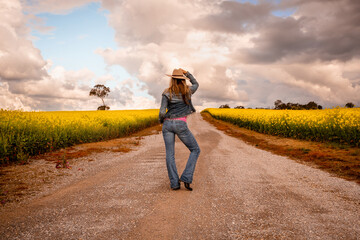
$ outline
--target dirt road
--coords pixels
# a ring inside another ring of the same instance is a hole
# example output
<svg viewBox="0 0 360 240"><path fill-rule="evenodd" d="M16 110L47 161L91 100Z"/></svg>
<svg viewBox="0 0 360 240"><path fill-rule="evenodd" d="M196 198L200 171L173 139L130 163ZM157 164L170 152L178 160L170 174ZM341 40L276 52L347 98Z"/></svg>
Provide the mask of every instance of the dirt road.
<svg viewBox="0 0 360 240"><path fill-rule="evenodd" d="M107 167L96 173L84 177L48 195L34 199L30 203L11 206L0 210L0 239L7 239L239 239L360 239L360 186L355 183L334 177L318 169L313 168L250 146L217 130L202 119L200 114L193 114L189 121L189 126L200 144L201 152L195 172L192 192L182 189L178 191L170 191L165 164L165 151L161 134L149 136L142 140L142 147L135 151L120 155L115 154ZM189 151L177 140L176 157L179 171L184 168Z"/></svg>

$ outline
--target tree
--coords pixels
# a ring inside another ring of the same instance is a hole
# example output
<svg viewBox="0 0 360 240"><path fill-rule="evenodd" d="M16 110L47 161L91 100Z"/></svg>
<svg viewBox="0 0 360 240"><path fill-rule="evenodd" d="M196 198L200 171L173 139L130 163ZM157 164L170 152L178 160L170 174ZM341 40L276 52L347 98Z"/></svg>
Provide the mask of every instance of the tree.
<svg viewBox="0 0 360 240"><path fill-rule="evenodd" d="M233 108L235 109L244 109L244 106L237 106L235 107Z"/></svg>
<svg viewBox="0 0 360 240"><path fill-rule="evenodd" d="M101 106L100 106L96 109L99 110L108 110L111 108L108 106L103 105Z"/></svg>
<svg viewBox="0 0 360 240"><path fill-rule="evenodd" d="M281 100L277 100L274 102L275 108L276 109L280 109L280 104L281 106L282 102Z"/></svg>
<svg viewBox="0 0 360 240"><path fill-rule="evenodd" d="M319 105L313 101L311 101L308 103L304 105L298 103L294 103L288 102L289 103L284 103L280 100L276 100L274 103L275 106L274 109L278 109L283 110L283 109L296 110L300 110L304 109L308 110L313 109L322 109L322 106Z"/></svg>
<svg viewBox="0 0 360 240"><path fill-rule="evenodd" d="M305 108L310 110L311 109L318 109L318 105L313 101L310 101L309 103L305 105Z"/></svg>
<svg viewBox="0 0 360 240"><path fill-rule="evenodd" d="M107 94L110 92L110 88L105 86L105 85L100 84L96 84L90 91L89 96L96 96L100 98L102 100L103 104L103 105L98 107L98 110L106 110L110 109L110 107L105 105L104 98L109 95Z"/></svg>
<svg viewBox="0 0 360 240"><path fill-rule="evenodd" d="M348 108L353 108L354 106L355 105L351 102L347 103L346 103L345 107Z"/></svg>
<svg viewBox="0 0 360 240"><path fill-rule="evenodd" d="M227 104L223 104L225 105L222 105L218 108L229 108L231 107Z"/></svg>
<svg viewBox="0 0 360 240"><path fill-rule="evenodd" d="M287 108L287 104L283 103L281 103L278 107L278 109L283 110Z"/></svg>

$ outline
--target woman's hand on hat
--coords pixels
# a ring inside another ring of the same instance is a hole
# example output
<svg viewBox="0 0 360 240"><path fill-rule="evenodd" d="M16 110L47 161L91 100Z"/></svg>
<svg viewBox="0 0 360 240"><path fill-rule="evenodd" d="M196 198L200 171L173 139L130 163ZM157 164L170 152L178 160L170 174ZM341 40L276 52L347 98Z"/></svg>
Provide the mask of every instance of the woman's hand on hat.
<svg viewBox="0 0 360 240"><path fill-rule="evenodd" d="M181 68L179 68L183 73L184 74L188 73L187 72L187 71Z"/></svg>

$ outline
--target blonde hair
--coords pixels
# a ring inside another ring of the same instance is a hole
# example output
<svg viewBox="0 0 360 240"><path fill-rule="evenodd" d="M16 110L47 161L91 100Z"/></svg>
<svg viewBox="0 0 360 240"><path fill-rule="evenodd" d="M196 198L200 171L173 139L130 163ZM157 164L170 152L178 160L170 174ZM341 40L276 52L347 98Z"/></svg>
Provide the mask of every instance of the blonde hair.
<svg viewBox="0 0 360 240"><path fill-rule="evenodd" d="M168 92L170 96L170 101L172 98L172 94L177 95L181 94L182 96L183 101L188 105L190 104L189 101L191 97L190 94L190 89L188 85L186 83L185 79L181 79L171 78L169 88L166 89L165 92Z"/></svg>

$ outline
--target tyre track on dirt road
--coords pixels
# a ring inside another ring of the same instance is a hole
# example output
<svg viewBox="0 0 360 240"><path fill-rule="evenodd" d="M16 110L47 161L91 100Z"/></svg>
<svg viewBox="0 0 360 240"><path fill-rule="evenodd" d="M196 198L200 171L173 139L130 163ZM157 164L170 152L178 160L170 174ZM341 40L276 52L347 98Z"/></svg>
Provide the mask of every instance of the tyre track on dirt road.
<svg viewBox="0 0 360 240"><path fill-rule="evenodd" d="M360 234L360 187L355 183L334 177L322 171L250 146L217 130L202 119L200 114L193 114L189 119L189 126L200 146L201 152L194 175L193 192L186 191L183 186L180 191L170 191L165 162L165 149L161 134L145 137L141 149L129 154L122 155L111 167L58 190L47 196L36 199L25 206L4 208L0 213L0 239L276 239L357 239ZM189 152L177 139L176 146L176 156L179 173L184 169Z"/></svg>

